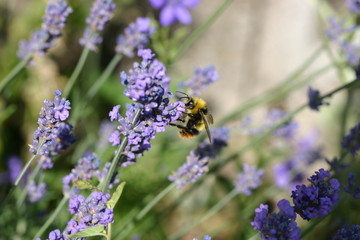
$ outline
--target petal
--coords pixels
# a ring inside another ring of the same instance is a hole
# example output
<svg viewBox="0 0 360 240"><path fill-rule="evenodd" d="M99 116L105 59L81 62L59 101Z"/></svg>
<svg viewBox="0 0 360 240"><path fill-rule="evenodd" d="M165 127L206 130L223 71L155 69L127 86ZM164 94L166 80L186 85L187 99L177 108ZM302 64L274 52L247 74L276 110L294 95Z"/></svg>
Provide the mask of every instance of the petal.
<svg viewBox="0 0 360 240"><path fill-rule="evenodd" d="M183 3L186 7L191 8L192 8L199 4L200 0L183 0Z"/></svg>
<svg viewBox="0 0 360 240"><path fill-rule="evenodd" d="M175 22L175 11L174 7L170 6L167 6L163 8L160 14L160 22L162 26L168 26Z"/></svg>
<svg viewBox="0 0 360 240"><path fill-rule="evenodd" d="M190 24L192 20L191 14L190 13L187 9L183 7L178 6L176 7L175 8L175 13L176 17L181 23L186 24Z"/></svg>
<svg viewBox="0 0 360 240"><path fill-rule="evenodd" d="M164 5L165 1L166 0L149 0L150 4L155 8L157 9Z"/></svg>

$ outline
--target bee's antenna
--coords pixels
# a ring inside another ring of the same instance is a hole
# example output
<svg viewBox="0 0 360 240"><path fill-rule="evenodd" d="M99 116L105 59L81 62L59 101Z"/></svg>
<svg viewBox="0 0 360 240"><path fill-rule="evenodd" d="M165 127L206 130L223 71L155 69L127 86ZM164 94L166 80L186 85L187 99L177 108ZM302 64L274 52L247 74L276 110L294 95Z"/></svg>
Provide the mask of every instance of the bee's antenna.
<svg viewBox="0 0 360 240"><path fill-rule="evenodd" d="M179 91L175 91L181 94L185 95L185 97L179 97L179 99L184 99L182 98L190 99L190 98L186 93Z"/></svg>

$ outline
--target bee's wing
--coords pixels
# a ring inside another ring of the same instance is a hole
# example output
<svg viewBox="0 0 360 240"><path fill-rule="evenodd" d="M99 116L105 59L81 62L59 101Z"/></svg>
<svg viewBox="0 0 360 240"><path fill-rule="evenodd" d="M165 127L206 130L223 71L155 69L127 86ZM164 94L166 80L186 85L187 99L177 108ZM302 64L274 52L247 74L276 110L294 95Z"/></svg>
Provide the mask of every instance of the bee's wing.
<svg viewBox="0 0 360 240"><path fill-rule="evenodd" d="M206 115L206 117L208 121L209 124L213 124L214 123L213 118L211 114L207 114L209 115Z"/></svg>
<svg viewBox="0 0 360 240"><path fill-rule="evenodd" d="M200 112L202 119L204 122L205 127L209 140L210 144L212 141L212 140L209 128L209 123L213 124L211 123L213 123L213 119L211 115L209 114L210 115L206 115L202 112L204 111L200 111ZM208 116L211 118L206 117Z"/></svg>

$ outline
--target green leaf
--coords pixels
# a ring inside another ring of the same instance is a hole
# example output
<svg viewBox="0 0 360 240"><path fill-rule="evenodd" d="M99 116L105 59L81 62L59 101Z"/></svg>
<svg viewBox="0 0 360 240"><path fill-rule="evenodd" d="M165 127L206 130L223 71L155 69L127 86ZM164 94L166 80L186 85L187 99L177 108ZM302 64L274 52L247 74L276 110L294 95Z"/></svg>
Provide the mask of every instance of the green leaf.
<svg viewBox="0 0 360 240"><path fill-rule="evenodd" d="M95 185L94 187L91 183L81 180L75 180L74 183L78 189L82 189L80 190L87 189L95 189Z"/></svg>
<svg viewBox="0 0 360 240"><path fill-rule="evenodd" d="M95 226L87 228L84 230L75 234L70 236L70 238L75 238L86 237L97 236L101 235L102 236L106 236L106 234L104 232L105 230L103 225L101 224Z"/></svg>
<svg viewBox="0 0 360 240"><path fill-rule="evenodd" d="M127 182L121 182L123 183L119 184L115 191L112 195L111 197L107 203L107 207L111 209L115 209L114 208L120 197L122 193L124 187L126 183Z"/></svg>

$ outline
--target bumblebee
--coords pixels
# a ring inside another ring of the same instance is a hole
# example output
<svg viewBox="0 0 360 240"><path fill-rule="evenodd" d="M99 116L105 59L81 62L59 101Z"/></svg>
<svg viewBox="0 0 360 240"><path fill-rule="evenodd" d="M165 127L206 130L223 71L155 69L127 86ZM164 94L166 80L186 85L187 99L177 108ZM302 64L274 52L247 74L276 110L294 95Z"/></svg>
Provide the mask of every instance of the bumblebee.
<svg viewBox="0 0 360 240"><path fill-rule="evenodd" d="M185 123L185 126L173 123L170 123L170 125L175 126L180 129L179 133L180 137L185 138L195 138L205 127L210 143L212 142L211 133L210 135L209 125L213 123L213 119L212 115L208 113L207 103L203 99L196 97L190 97L185 93L177 91L185 96L178 99L186 99L184 100L186 111L184 114L184 118L177 120Z"/></svg>

